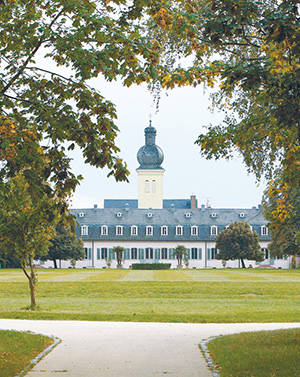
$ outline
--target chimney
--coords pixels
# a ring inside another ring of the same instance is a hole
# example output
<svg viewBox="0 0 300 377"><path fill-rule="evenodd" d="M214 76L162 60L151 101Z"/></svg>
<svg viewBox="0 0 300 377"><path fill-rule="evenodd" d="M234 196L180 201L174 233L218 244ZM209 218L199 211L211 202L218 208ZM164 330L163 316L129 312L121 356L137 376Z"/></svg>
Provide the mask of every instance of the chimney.
<svg viewBox="0 0 300 377"><path fill-rule="evenodd" d="M126 203L125 206L125 211L128 212L129 210L129 206L130 208L129 203Z"/></svg>
<svg viewBox="0 0 300 377"><path fill-rule="evenodd" d="M96 204L94 204L94 210L96 211L98 209L98 205Z"/></svg>
<svg viewBox="0 0 300 377"><path fill-rule="evenodd" d="M195 195L191 195L190 199L191 205L191 209L196 209L197 207L197 202L196 197Z"/></svg>
<svg viewBox="0 0 300 377"><path fill-rule="evenodd" d="M205 212L205 204L202 204L201 207L201 212Z"/></svg>

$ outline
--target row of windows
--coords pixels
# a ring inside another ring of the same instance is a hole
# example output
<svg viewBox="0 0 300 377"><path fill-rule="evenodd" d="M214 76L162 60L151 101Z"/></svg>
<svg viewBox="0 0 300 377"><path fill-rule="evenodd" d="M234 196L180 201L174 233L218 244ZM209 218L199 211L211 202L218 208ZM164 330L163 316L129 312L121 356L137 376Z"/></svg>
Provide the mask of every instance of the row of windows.
<svg viewBox="0 0 300 377"><path fill-rule="evenodd" d="M145 236L153 236L154 227L150 225L145 227ZM161 226L160 231L161 236L167 236L169 233L169 226ZM138 236L139 232L139 227L134 225L130 229L130 234L133 236ZM210 236L214 236L218 235L218 230L219 232L218 226L210 226ZM108 235L109 231L108 225L101 226L100 234L104 236ZM175 235L183 235L184 230L183 226L179 225L175 227ZM198 226L195 225L190 227L190 233L193 237L198 235ZM122 236L124 232L124 227L118 224L115 229L116 229L116 235ZM88 226L84 224L81 228L81 236L88 236ZM268 236L268 229L264 224L260 229L260 231L262 236ZM251 228L252 231L252 227Z"/></svg>
<svg viewBox="0 0 300 377"><path fill-rule="evenodd" d="M150 182L151 181L147 180L145 182L145 193L150 193ZM151 192L154 193L156 192L156 181L154 180L152 180L151 185L151 190L152 188Z"/></svg>
<svg viewBox="0 0 300 377"><path fill-rule="evenodd" d="M176 259L173 254L174 253L174 249L163 248L159 249L149 248L142 249L134 248L126 249L125 253L123 256L124 259L128 259L137 260L142 259L151 260L155 259L159 260ZM112 249L110 249L103 247L105 248L97 248L97 260L105 260L109 258L115 258L114 253L112 253ZM188 250L188 255L189 259L194 260L202 259L202 248L192 248ZM85 259L92 259L92 248L85 248ZM213 260L218 250L214 249L209 249L208 258Z"/></svg>

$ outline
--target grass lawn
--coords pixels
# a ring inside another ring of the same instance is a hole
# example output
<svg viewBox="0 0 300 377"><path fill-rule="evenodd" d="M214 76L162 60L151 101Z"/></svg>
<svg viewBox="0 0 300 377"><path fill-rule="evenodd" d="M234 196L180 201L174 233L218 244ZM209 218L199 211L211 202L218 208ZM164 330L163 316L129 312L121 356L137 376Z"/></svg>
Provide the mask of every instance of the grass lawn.
<svg viewBox="0 0 300 377"><path fill-rule="evenodd" d="M40 335L22 332L8 331L0 330L0 376L5 377L13 377L20 374L30 363L34 359L42 352L54 342L54 340L48 337Z"/></svg>
<svg viewBox="0 0 300 377"><path fill-rule="evenodd" d="M37 303L41 309L34 312L26 310L30 302L28 283L26 278L21 270L2 269L0 273L0 318L45 319L119 321L189 322L199 323L212 322L298 322L300 318L300 270L227 269L219 270L182 270L150 271L79 269L53 270L47 269L38 271Z"/></svg>
<svg viewBox="0 0 300 377"><path fill-rule="evenodd" d="M260 332L246 333L225 336L215 339L208 343L208 347L210 351L214 365L217 366L221 377L299 377L300 343L300 329L291 329L289 330L267 331Z"/></svg>

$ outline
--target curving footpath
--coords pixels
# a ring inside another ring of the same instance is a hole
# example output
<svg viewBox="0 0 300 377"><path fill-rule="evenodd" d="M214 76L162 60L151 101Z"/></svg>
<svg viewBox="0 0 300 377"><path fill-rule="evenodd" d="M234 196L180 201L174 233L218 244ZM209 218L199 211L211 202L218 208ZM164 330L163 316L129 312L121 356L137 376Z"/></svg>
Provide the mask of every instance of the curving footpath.
<svg viewBox="0 0 300 377"><path fill-rule="evenodd" d="M269 330L300 327L300 323L258 323L236 324L204 324L162 323L95 322L73 321L39 321L0 319L0 329L12 329L20 331L29 331L59 338L63 341L40 361L33 369L28 372L27 377L115 377L149 377L153 376L164 377L208 377L212 376L200 351L198 345L202 340L214 336L248 331Z"/></svg>

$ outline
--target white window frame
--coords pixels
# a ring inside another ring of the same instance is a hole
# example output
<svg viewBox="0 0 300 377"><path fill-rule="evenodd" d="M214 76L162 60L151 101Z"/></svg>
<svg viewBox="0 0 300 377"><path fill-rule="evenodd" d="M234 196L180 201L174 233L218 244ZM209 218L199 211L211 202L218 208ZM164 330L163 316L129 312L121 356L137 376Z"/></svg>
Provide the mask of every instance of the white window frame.
<svg viewBox="0 0 300 377"><path fill-rule="evenodd" d="M214 225L213 224L210 228L210 235L213 236L217 236L218 234L218 226Z"/></svg>
<svg viewBox="0 0 300 377"><path fill-rule="evenodd" d="M116 235L118 236L122 236L123 234L123 226L119 225L117 225L116 228Z"/></svg>
<svg viewBox="0 0 300 377"><path fill-rule="evenodd" d="M161 226L161 235L167 236L168 234L168 226L164 225L165 226Z"/></svg>
<svg viewBox="0 0 300 377"><path fill-rule="evenodd" d="M261 236L268 236L268 227L266 225L262 225L261 228Z"/></svg>
<svg viewBox="0 0 300 377"><path fill-rule="evenodd" d="M81 236L88 236L89 228L87 225L82 225L81 228Z"/></svg>
<svg viewBox="0 0 300 377"><path fill-rule="evenodd" d="M145 232L146 230L146 236L152 236L153 234L153 226L150 225L146 226Z"/></svg>
<svg viewBox="0 0 300 377"><path fill-rule="evenodd" d="M101 235L104 235L102 236L107 235L108 235L108 226L104 225L102 226L101 227Z"/></svg>
<svg viewBox="0 0 300 377"><path fill-rule="evenodd" d="M175 229L175 235L178 236L182 236L183 234L183 226L179 225L177 225Z"/></svg>
<svg viewBox="0 0 300 377"><path fill-rule="evenodd" d="M194 236L198 236L198 226L194 225L192 226L191 227L191 235Z"/></svg>
<svg viewBox="0 0 300 377"><path fill-rule="evenodd" d="M149 193L150 191L150 184L149 180L146 180L145 183L145 193Z"/></svg>
<svg viewBox="0 0 300 377"><path fill-rule="evenodd" d="M156 181L154 180L152 180L152 193L156 193Z"/></svg>
<svg viewBox="0 0 300 377"><path fill-rule="evenodd" d="M131 228L131 235L134 236L138 236L138 226L134 225L132 225Z"/></svg>

